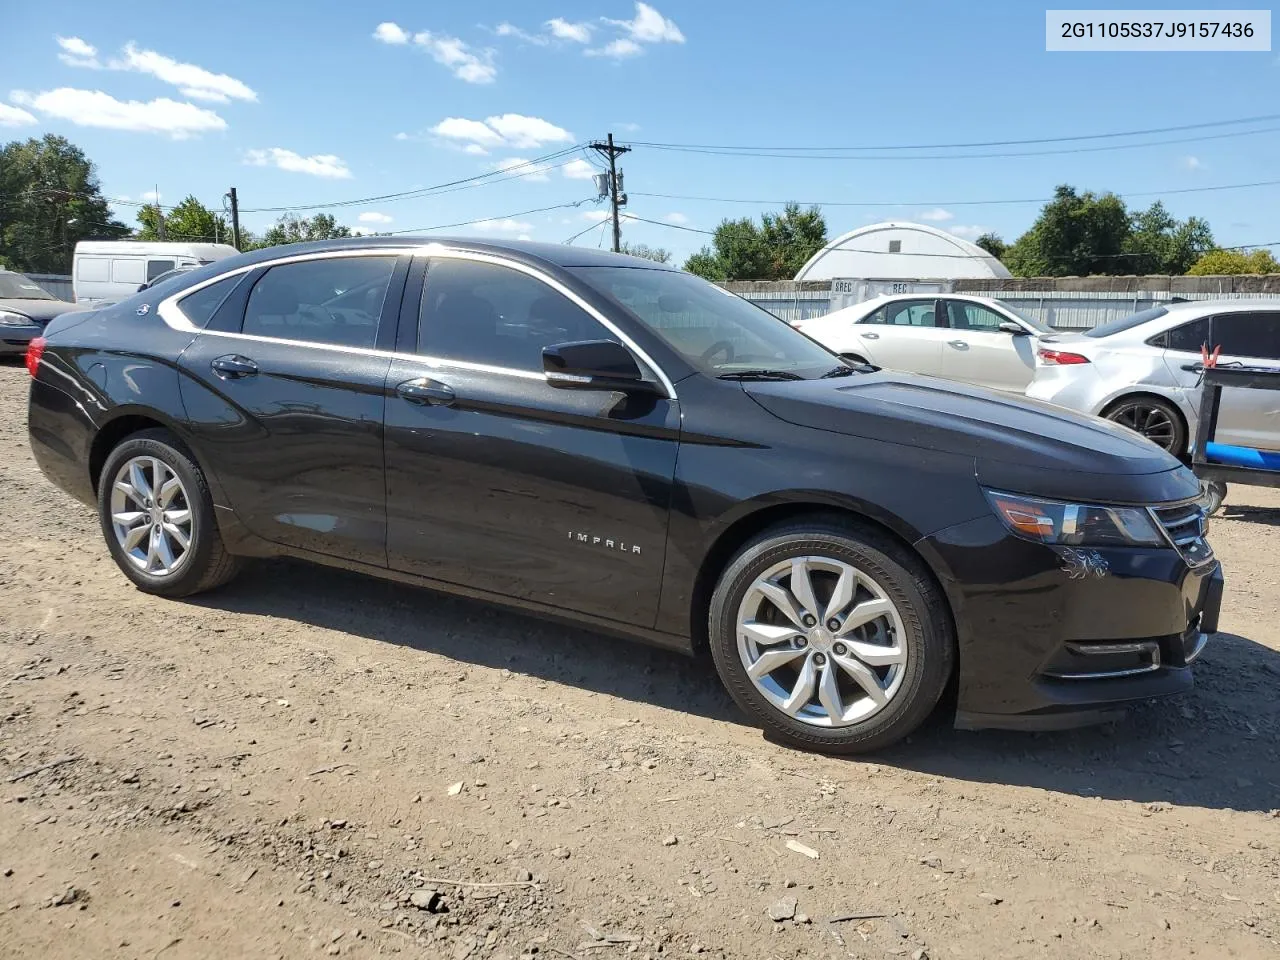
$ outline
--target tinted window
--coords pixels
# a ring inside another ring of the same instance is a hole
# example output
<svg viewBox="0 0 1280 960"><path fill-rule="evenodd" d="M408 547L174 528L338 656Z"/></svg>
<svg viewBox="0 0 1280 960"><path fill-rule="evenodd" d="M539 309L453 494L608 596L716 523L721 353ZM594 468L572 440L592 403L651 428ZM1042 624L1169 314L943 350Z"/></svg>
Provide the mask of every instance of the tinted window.
<svg viewBox="0 0 1280 960"><path fill-rule="evenodd" d="M938 325L935 315L935 301L931 299L915 301L901 301L888 304L883 308L885 319L881 322L892 325L906 325L920 327L934 327Z"/></svg>
<svg viewBox="0 0 1280 960"><path fill-rule="evenodd" d="M441 259L430 262L420 309L418 352L441 358L536 372L542 372L542 347L569 341L618 338L582 309L538 279L511 268L465 260Z"/></svg>
<svg viewBox="0 0 1280 960"><path fill-rule="evenodd" d="M1085 336L1096 338L1102 338L1131 329L1149 321L1166 315L1169 311L1163 307L1155 307L1138 313L1097 326L1085 332Z"/></svg>
<svg viewBox="0 0 1280 960"><path fill-rule="evenodd" d="M1214 317L1212 329L1214 345L1225 355L1252 358L1280 360L1280 313L1230 313Z"/></svg>
<svg viewBox="0 0 1280 960"><path fill-rule="evenodd" d="M178 301L178 307L191 323L198 327L205 327L237 283L245 277L242 273L221 280L190 294Z"/></svg>
<svg viewBox="0 0 1280 960"><path fill-rule="evenodd" d="M147 264L146 281L150 282L156 279L168 271L173 270L176 264L175 260L150 260Z"/></svg>
<svg viewBox="0 0 1280 960"><path fill-rule="evenodd" d="M857 322L861 324L883 324L886 322L885 317L885 310L882 306Z"/></svg>
<svg viewBox="0 0 1280 960"><path fill-rule="evenodd" d="M949 310L950 327L961 330L998 331L1001 322L1006 322L1006 318L981 305L964 301L953 300L944 302Z"/></svg>
<svg viewBox="0 0 1280 960"><path fill-rule="evenodd" d="M1181 325L1170 330L1161 336L1159 345L1169 349L1182 352L1199 353L1202 347L1208 344L1210 340L1210 321L1207 316Z"/></svg>
<svg viewBox="0 0 1280 960"><path fill-rule="evenodd" d="M691 364L706 373L717 376L759 368L819 376L831 370L836 363L834 355L766 310L686 272L622 267L581 267L572 271L589 284L630 310L646 327Z"/></svg>
<svg viewBox="0 0 1280 960"><path fill-rule="evenodd" d="M242 330L246 334L337 345L369 348L374 345L382 306L395 264L395 256L333 258L287 264L271 268L255 285L248 299Z"/></svg>

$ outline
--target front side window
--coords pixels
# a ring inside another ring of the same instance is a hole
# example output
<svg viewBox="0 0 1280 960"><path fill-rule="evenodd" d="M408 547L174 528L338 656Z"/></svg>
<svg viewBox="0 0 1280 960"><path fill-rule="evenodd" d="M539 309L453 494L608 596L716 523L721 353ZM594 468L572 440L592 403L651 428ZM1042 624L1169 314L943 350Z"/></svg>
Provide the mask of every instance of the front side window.
<svg viewBox="0 0 1280 960"><path fill-rule="evenodd" d="M572 270L583 281L629 310L639 321L692 366L712 376L729 376L751 370L771 370L803 377L824 375L838 364L836 356L767 311L704 280L682 271L620 267L579 267Z"/></svg>
<svg viewBox="0 0 1280 960"><path fill-rule="evenodd" d="M945 302L949 314L950 326L955 329L991 332L998 332L1001 323L1008 322L1006 318L982 305L966 301L952 300Z"/></svg>
<svg viewBox="0 0 1280 960"><path fill-rule="evenodd" d="M394 256L327 258L280 265L269 269L255 285L249 296L242 328L242 333L275 338L371 349L375 343L383 303L396 261Z"/></svg>
<svg viewBox="0 0 1280 960"><path fill-rule="evenodd" d="M1210 343L1210 318L1203 317L1173 328L1161 336L1159 345L1171 350L1189 353L1198 353Z"/></svg>
<svg viewBox="0 0 1280 960"><path fill-rule="evenodd" d="M1223 355L1246 358L1280 360L1280 313L1252 312L1248 313L1226 313L1213 318L1212 333L1214 347L1220 349Z"/></svg>
<svg viewBox="0 0 1280 960"><path fill-rule="evenodd" d="M174 268L177 263L173 260L150 260L147 262L146 281L149 282L153 281Z"/></svg>
<svg viewBox="0 0 1280 960"><path fill-rule="evenodd" d="M561 342L618 338L577 305L535 277L509 267L461 259L440 258L429 263L419 314L418 351L431 357L541 373L543 348Z"/></svg>

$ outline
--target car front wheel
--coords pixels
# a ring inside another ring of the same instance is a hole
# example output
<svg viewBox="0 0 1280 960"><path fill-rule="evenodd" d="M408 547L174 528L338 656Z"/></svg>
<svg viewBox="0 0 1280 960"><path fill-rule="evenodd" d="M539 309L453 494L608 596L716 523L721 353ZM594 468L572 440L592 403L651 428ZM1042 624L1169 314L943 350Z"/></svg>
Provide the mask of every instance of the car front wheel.
<svg viewBox="0 0 1280 960"><path fill-rule="evenodd" d="M709 615L710 646L717 669L732 698L776 739L793 746L837 754L852 754L880 749L908 735L928 717L946 686L955 657L951 622L943 597L920 561L909 549L881 533L834 520L798 522L768 530L742 548L725 570L713 594Z"/></svg>
<svg viewBox="0 0 1280 960"><path fill-rule="evenodd" d="M229 581L238 570L238 560L226 552L216 525L211 495L201 469L168 430L156 429L134 434L120 443L106 459L99 481L98 502L102 530L113 558L124 574L143 592L178 598L208 590Z"/></svg>

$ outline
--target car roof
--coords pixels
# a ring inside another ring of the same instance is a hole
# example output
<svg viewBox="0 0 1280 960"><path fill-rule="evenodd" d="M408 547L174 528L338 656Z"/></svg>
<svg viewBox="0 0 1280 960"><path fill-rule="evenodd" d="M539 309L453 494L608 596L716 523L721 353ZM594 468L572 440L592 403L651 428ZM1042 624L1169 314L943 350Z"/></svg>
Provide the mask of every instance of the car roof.
<svg viewBox="0 0 1280 960"><path fill-rule="evenodd" d="M1161 305L1171 314L1176 313L1184 317L1199 313L1209 314L1214 313L1266 310L1280 311L1280 298L1236 299L1238 298L1226 299L1183 301Z"/></svg>
<svg viewBox="0 0 1280 960"><path fill-rule="evenodd" d="M465 237L424 235L385 237L371 236L344 238L300 243L268 248L241 255L235 262L240 265L277 259L281 257L353 249L392 249L419 248L437 245L443 248L495 254L532 264L548 264L562 268L592 266L614 266L671 271L677 268L649 260L591 248L531 241L483 240ZM223 270L229 265L227 261L220 261Z"/></svg>

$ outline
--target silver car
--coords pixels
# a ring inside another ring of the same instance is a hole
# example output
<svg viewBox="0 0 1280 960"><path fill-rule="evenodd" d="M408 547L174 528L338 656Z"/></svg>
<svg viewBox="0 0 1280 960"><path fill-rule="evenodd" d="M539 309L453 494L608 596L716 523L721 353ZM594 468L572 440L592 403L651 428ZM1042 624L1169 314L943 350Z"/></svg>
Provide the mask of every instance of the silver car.
<svg viewBox="0 0 1280 960"><path fill-rule="evenodd" d="M1083 334L1066 334L1039 342L1035 374L1026 396L1113 420L1137 431L1180 457L1190 452L1202 397L1198 369L1202 348L1219 352L1218 365L1237 363L1280 370L1280 300L1189 301L1155 308L1099 326ZM1225 388L1214 438L1221 443L1280 451L1280 391Z"/></svg>

